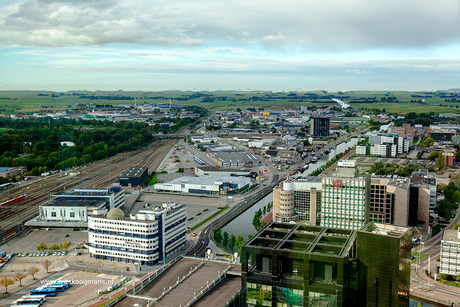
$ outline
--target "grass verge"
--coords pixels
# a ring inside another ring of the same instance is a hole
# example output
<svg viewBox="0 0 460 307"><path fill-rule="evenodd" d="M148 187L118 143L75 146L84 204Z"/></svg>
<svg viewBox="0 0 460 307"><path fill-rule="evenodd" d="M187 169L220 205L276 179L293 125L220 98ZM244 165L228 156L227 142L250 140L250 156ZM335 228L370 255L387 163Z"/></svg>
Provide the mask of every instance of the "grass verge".
<svg viewBox="0 0 460 307"><path fill-rule="evenodd" d="M225 207L221 209L217 212L212 215L196 225L191 228L189 232L190 232L196 229L213 218L215 217L229 208L229 206L225 206Z"/></svg>
<svg viewBox="0 0 460 307"><path fill-rule="evenodd" d="M411 263L413 263L420 259L424 258L424 257L428 256L428 254L424 254L419 257L411 261Z"/></svg>

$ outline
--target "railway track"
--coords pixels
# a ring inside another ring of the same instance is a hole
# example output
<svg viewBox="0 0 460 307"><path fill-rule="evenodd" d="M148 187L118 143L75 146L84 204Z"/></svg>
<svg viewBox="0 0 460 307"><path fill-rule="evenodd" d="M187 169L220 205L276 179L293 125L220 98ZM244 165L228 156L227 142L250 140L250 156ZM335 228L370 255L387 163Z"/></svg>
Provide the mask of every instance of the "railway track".
<svg viewBox="0 0 460 307"><path fill-rule="evenodd" d="M81 174L77 176L63 176L63 173L53 175L40 180L31 184L24 189L24 186L15 188L7 193L3 193L0 197L0 202L2 202L23 194L27 194L27 198L18 202L13 205L0 208L0 240L3 233L14 227L21 225L39 213L39 205L44 203L55 193L71 188L105 188L110 185L125 171L130 167L139 166L147 166L151 172L156 169L170 148L177 140L163 139L154 142L148 146L133 152L125 153L94 163L85 167L80 168Z"/></svg>

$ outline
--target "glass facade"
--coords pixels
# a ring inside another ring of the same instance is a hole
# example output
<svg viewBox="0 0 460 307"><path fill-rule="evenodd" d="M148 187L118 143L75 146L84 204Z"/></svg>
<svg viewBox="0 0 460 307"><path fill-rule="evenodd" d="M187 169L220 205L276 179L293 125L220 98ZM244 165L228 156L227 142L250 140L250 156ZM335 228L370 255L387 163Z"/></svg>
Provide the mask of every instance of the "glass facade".
<svg viewBox="0 0 460 307"><path fill-rule="evenodd" d="M276 307L318 306L408 306L407 296L409 292L410 278L410 266L411 228L381 224L369 223L360 230L335 229L316 226L282 223L271 223L243 246L241 258L242 266L242 298L243 306L269 306ZM398 293L406 296L400 297Z"/></svg>
<svg viewBox="0 0 460 307"><path fill-rule="evenodd" d="M247 306L253 307L266 306L272 306L272 287L270 286L252 283L248 283L247 286L247 293L246 300Z"/></svg>

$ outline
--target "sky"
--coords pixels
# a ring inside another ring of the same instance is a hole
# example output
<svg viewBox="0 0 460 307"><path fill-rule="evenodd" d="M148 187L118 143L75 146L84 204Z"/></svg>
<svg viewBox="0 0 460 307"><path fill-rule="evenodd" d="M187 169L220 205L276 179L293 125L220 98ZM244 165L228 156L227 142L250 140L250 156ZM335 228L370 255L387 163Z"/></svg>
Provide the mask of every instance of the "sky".
<svg viewBox="0 0 460 307"><path fill-rule="evenodd" d="M269 90L274 91L343 90L409 90L424 91L460 88L460 1L456 0L284 0L234 0L228 1L204 0L0 0L0 90L124 90L128 91L187 90Z"/></svg>

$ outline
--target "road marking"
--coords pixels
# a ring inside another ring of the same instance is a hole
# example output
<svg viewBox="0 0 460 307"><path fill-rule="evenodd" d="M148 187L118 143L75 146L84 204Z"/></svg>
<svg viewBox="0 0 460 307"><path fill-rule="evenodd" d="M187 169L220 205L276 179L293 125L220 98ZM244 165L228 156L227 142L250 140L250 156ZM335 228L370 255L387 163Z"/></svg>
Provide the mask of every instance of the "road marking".
<svg viewBox="0 0 460 307"><path fill-rule="evenodd" d="M209 228L207 228L204 233L205 235L206 233L207 232Z"/></svg>

